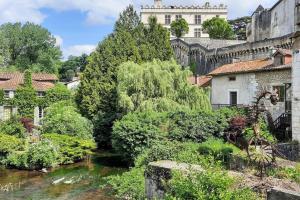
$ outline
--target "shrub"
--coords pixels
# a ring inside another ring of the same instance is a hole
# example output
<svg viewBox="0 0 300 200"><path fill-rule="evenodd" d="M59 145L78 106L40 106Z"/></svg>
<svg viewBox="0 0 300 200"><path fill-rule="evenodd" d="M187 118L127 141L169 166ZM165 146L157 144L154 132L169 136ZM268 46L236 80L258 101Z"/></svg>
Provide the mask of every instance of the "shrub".
<svg viewBox="0 0 300 200"><path fill-rule="evenodd" d="M17 138L17 137L4 134L0 133L0 158L2 154L2 156L4 156L14 151L22 150L22 149L24 146L24 142L20 139Z"/></svg>
<svg viewBox="0 0 300 200"><path fill-rule="evenodd" d="M165 134L160 127L164 119L163 114L161 114L150 112L145 113L131 113L125 116L114 124L112 135L112 142L113 148L125 158L130 161L133 161L133 159L147 148L151 147L155 142L162 139Z"/></svg>
<svg viewBox="0 0 300 200"><path fill-rule="evenodd" d="M300 164L298 164L294 167L289 167L269 168L267 172L268 175L271 176L275 176L273 177L288 179L294 181L299 184L300 184Z"/></svg>
<svg viewBox="0 0 300 200"><path fill-rule="evenodd" d="M213 113L207 112L199 112L195 111L185 112L179 111L181 112L173 112L168 115L169 121L169 138L173 140L182 141L187 141L202 142L213 136L217 137L221 137L225 128L226 128L227 124L224 118L219 118L219 116Z"/></svg>
<svg viewBox="0 0 300 200"><path fill-rule="evenodd" d="M51 105L49 108L46 109L46 115L43 120L42 132L45 133L54 133L63 134L71 136L75 136L84 139L92 139L92 125L90 121L80 115L75 107L71 105L69 105L69 102L63 101Z"/></svg>
<svg viewBox="0 0 300 200"><path fill-rule="evenodd" d="M260 129L260 136L268 141L272 143L276 143L276 138L271 134L267 125L264 119L262 118L261 117L259 121ZM245 135L248 141L249 140L254 136L254 131L252 127L248 128L247 127L244 131Z"/></svg>
<svg viewBox="0 0 300 200"><path fill-rule="evenodd" d="M68 89L65 85L61 84L56 84L54 88L52 88L46 92L46 94L45 99L48 105L50 105L59 101L70 100L72 97L71 91L69 90Z"/></svg>
<svg viewBox="0 0 300 200"><path fill-rule="evenodd" d="M59 154L58 162L61 164L68 164L73 163L77 161L83 160L87 156L91 154L92 154L92 150L96 149L96 145L94 141L90 139L86 140L81 138L68 136L69 135L51 134L45 134L44 133L43 138L48 140L52 142L57 148L57 150Z"/></svg>
<svg viewBox="0 0 300 200"><path fill-rule="evenodd" d="M245 108L228 107L224 107L224 108L219 109L214 112L221 117L226 119L229 122L233 117L240 116L246 116L247 114L247 109Z"/></svg>
<svg viewBox="0 0 300 200"><path fill-rule="evenodd" d="M0 133L2 133L18 137L19 138L24 138L25 136L26 130L20 121L16 116L13 116L12 118L6 121L0 123Z"/></svg>
<svg viewBox="0 0 300 200"><path fill-rule="evenodd" d="M34 127L34 123L32 119L28 118L21 118L20 120L23 126L26 130L28 133L32 133Z"/></svg>
<svg viewBox="0 0 300 200"><path fill-rule="evenodd" d="M56 148L53 146L51 142L47 141L44 140L37 143L30 144L27 150L22 152L14 152L10 153L5 161L5 163L7 166L16 168L21 169L39 169L52 167L56 165L58 156Z"/></svg>
<svg viewBox="0 0 300 200"><path fill-rule="evenodd" d="M127 172L126 172L121 175L111 176L107 178L106 179L108 185L112 188L114 196L119 199L135 200L142 199L146 199L145 192L145 184L144 173L145 169L143 168L134 168Z"/></svg>
<svg viewBox="0 0 300 200"><path fill-rule="evenodd" d="M236 200L245 200L243 199L252 200L257 200L258 198L256 194L248 189L234 189L234 180L225 173L220 171L214 171L208 171L197 173L183 173L177 172L173 173L172 179L167 183L168 190L166 199L183 199L196 200L200 199L211 200L221 200L225 199Z"/></svg>
<svg viewBox="0 0 300 200"><path fill-rule="evenodd" d="M215 160L218 160L226 164L230 161L232 154L237 154L241 153L241 150L231 144L225 143L221 140L213 138L212 138L201 144L199 146L199 150L200 154L205 155L209 155L213 156Z"/></svg>

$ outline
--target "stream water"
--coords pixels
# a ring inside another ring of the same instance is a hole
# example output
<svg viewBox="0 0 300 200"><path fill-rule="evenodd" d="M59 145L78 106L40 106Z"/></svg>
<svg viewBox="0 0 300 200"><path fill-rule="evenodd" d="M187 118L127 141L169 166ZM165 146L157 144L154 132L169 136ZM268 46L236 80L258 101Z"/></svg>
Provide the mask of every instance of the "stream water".
<svg viewBox="0 0 300 200"><path fill-rule="evenodd" d="M119 161L119 158L108 153L99 153L94 155L90 161L86 161L70 165L63 166L53 169L48 173L43 173L35 171L26 171L5 169L0 167L0 200L103 200L109 200L114 198L109 196L107 191L100 189L99 184L103 179L103 178L111 175L120 174L126 170Z"/></svg>

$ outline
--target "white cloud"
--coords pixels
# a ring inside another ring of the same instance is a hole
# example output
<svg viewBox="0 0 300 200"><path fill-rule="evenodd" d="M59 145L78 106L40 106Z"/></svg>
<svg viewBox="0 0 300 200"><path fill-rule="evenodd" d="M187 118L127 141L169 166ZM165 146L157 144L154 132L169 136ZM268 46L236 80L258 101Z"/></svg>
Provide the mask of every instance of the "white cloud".
<svg viewBox="0 0 300 200"><path fill-rule="evenodd" d="M62 37L58 35L54 35L54 36L56 40L56 46L58 47L62 47L63 43L63 38Z"/></svg>
<svg viewBox="0 0 300 200"><path fill-rule="evenodd" d="M64 11L77 10L86 14L86 20L88 24L103 24L112 23L118 15L120 11L130 4L134 4L139 9L141 5L153 4L153 0L0 0L0 23L21 21L22 22L29 21L37 23L42 23L47 16L40 10L43 8L47 8L59 11ZM210 0L211 4L218 4L223 3L228 5L229 13L229 18L233 18L239 16L243 16L251 14L260 3L264 6L269 7L276 3L277 0ZM204 4L205 0L200 1L198 0L162 0L165 5L175 4L178 5Z"/></svg>
<svg viewBox="0 0 300 200"><path fill-rule="evenodd" d="M84 53L89 55L91 53L95 50L96 46L97 45L75 45L65 48L63 48L63 53L65 61L69 56L73 55L74 56L79 56L83 54Z"/></svg>

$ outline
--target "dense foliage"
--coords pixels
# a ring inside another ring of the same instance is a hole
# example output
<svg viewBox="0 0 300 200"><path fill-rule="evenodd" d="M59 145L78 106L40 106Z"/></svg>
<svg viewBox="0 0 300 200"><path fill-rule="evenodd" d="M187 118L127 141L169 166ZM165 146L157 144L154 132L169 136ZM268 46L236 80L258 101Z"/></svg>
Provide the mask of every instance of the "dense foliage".
<svg viewBox="0 0 300 200"><path fill-rule="evenodd" d="M36 72L40 72L57 73L57 70L60 63L61 51L56 45L56 41L53 35L46 29L38 25L30 23L20 24L22 23L7 23L0 26L0 55L2 66L8 67L11 66L15 66L17 70L21 71L25 71L26 69L30 69Z"/></svg>
<svg viewBox="0 0 300 200"><path fill-rule="evenodd" d="M156 22L156 20L150 20L149 26L145 26L140 22L140 18L134 10L133 6L129 6L120 16L116 23L114 32L101 42L98 46L96 50L89 59L89 63L83 73L81 80L81 85L77 94L77 100L79 108L84 115L90 119L93 119L95 126L95 132L97 136L98 143L103 146L109 145L109 141L112 124L117 117L117 89L116 91L117 83L117 67L124 62L129 61L140 63L144 61L151 61L156 58L162 60L168 60L173 56L168 31Z"/></svg>
<svg viewBox="0 0 300 200"><path fill-rule="evenodd" d="M184 107L199 110L209 110L211 109L208 97L204 91L193 86L188 83L189 71L182 71L180 66L174 61L154 61L139 65L132 62L125 63L120 66L117 75L118 108L120 113L125 113L138 110L141 111L146 110L165 111L171 108L183 106Z"/></svg>
<svg viewBox="0 0 300 200"><path fill-rule="evenodd" d="M197 200L201 199L210 200L222 200L226 199L235 200L245 200L243 199L252 200L257 200L258 196L253 192L249 189L234 189L234 180L228 176L226 172L224 172L213 170L206 170L205 172L193 173L182 173L178 172L173 174L172 180L168 183L168 193L165 198L166 200L177 199L184 199Z"/></svg>
<svg viewBox="0 0 300 200"><path fill-rule="evenodd" d="M6 121L0 122L0 133L4 133L8 135L15 136L19 138L24 138L25 136L26 130L18 117L14 116L12 118Z"/></svg>
<svg viewBox="0 0 300 200"><path fill-rule="evenodd" d="M233 20L229 20L228 23L231 25L238 40L247 40L247 34L246 32L247 28L247 24L249 24L250 23L252 19L251 16L247 16L239 18Z"/></svg>
<svg viewBox="0 0 300 200"><path fill-rule="evenodd" d="M92 137L92 125L89 120L81 116L81 115L73 105L72 105L67 101L63 101L56 103L52 104L49 108L46 109L46 113L47 113L43 120L43 124L42 131L44 133L53 133L62 134L66 135L79 137L83 139L91 139Z"/></svg>
<svg viewBox="0 0 300 200"><path fill-rule="evenodd" d="M180 38L189 32L189 26L187 22L184 18L183 18L176 20L172 22L170 26L171 26L170 30L172 35L178 37L176 38Z"/></svg>
<svg viewBox="0 0 300 200"><path fill-rule="evenodd" d="M55 85L56 86L52 88L47 91L45 97L45 105L50 105L59 101L69 100L72 99L72 95L70 90L68 90L68 88L62 84L59 83Z"/></svg>
<svg viewBox="0 0 300 200"><path fill-rule="evenodd" d="M22 150L23 146L23 141L20 139L14 136L7 135L2 133L0 133L0 161L2 156L8 155L7 154L17 150Z"/></svg>
<svg viewBox="0 0 300 200"><path fill-rule="evenodd" d="M51 141L56 147L58 152L58 163L63 164L68 164L76 162L84 159L88 156L92 154L92 151L96 148L96 144L95 143L92 139L87 140L79 137L72 137L67 135L53 134L44 134L42 137L47 140Z"/></svg>
<svg viewBox="0 0 300 200"><path fill-rule="evenodd" d="M211 39L234 39L234 33L232 28L228 22L224 19L219 17L214 17L214 18L207 20L202 24L203 28L209 35Z"/></svg>
<svg viewBox="0 0 300 200"><path fill-rule="evenodd" d="M63 80L68 81L72 81L72 80L75 76L79 76L79 73L84 71L85 68L88 62L87 60L88 56L89 55L83 54L80 56L70 56L66 62L62 63L60 70L59 68L60 79Z"/></svg>

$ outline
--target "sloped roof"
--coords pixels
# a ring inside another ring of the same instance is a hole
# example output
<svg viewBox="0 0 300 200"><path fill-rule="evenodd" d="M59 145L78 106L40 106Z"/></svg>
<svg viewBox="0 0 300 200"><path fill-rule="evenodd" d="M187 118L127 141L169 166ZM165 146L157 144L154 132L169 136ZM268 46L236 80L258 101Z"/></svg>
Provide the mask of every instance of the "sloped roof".
<svg viewBox="0 0 300 200"><path fill-rule="evenodd" d="M234 74L245 73L261 71L267 71L284 69L288 69L292 67L292 64L290 63L286 63L285 65L275 66L273 64L273 60L271 59L261 59L263 60L258 60L246 61L229 64L224 65L216 69L209 74L209 75L213 76L230 74Z"/></svg>
<svg viewBox="0 0 300 200"><path fill-rule="evenodd" d="M188 80L191 84L196 85L200 87L208 87L210 84L210 82L212 78L211 76L200 76L196 78L195 76L193 76L189 77L189 80Z"/></svg>
<svg viewBox="0 0 300 200"><path fill-rule="evenodd" d="M15 90L24 83L24 77L23 73L15 72L17 73L0 73L0 89L9 90ZM57 76L53 74L35 73L33 74L32 75L32 84L35 90L40 91L45 91L55 86L53 82L58 80Z"/></svg>

